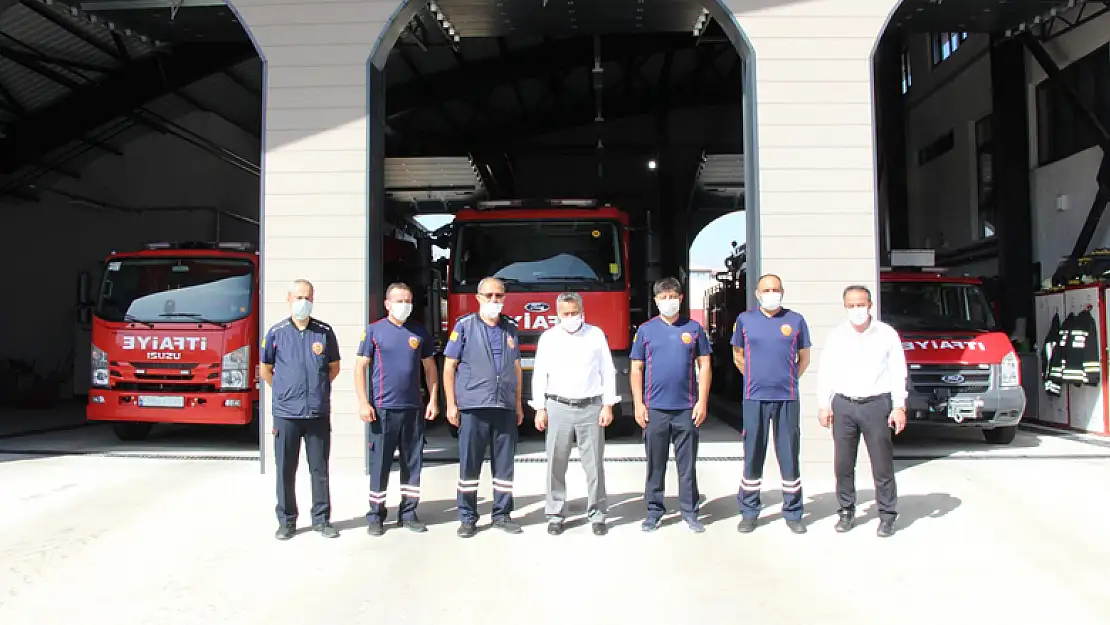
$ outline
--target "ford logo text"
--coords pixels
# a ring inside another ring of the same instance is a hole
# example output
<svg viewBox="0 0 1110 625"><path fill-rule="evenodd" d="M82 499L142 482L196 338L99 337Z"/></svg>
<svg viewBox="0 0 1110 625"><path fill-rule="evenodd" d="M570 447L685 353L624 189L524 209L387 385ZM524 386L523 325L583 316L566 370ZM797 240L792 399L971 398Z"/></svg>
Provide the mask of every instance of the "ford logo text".
<svg viewBox="0 0 1110 625"><path fill-rule="evenodd" d="M951 384L959 384L964 382L966 378L962 375L958 374L949 374L951 375L946 375L941 378L943 382Z"/></svg>
<svg viewBox="0 0 1110 625"><path fill-rule="evenodd" d="M541 313L550 310L550 305L546 303L542 302L530 302L524 305L524 310L526 311L536 313Z"/></svg>

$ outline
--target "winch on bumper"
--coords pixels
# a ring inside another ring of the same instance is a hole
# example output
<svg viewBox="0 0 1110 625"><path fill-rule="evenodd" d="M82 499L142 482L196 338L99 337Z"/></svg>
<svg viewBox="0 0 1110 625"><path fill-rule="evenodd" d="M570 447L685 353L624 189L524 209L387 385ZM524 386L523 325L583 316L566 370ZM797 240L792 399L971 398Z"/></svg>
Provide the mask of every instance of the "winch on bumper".
<svg viewBox="0 0 1110 625"><path fill-rule="evenodd" d="M1002 387L999 383L999 365L944 365L910 364L907 384L908 396L906 401L908 422L953 427L966 427L987 429L1014 428L1021 422L1026 406L1026 397L1022 386Z"/></svg>

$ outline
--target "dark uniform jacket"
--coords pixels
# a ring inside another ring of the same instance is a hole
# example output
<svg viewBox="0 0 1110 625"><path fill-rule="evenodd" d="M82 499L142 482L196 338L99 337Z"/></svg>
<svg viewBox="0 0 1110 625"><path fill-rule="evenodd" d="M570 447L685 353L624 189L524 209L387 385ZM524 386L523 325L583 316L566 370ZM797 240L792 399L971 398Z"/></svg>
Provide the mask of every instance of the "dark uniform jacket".
<svg viewBox="0 0 1110 625"><path fill-rule="evenodd" d="M501 368L497 369L484 326L485 322L476 314L469 314L460 318L451 334L445 353L449 356L458 350L456 374L454 385L457 405L460 410L469 410L485 408L496 408L516 411L517 405L517 389L516 364L520 356L517 326L511 318L502 315L499 325L501 332ZM451 342L458 343L459 347L451 346Z"/></svg>
<svg viewBox="0 0 1110 625"><path fill-rule="evenodd" d="M1101 380L1101 359L1097 323L1090 310L1084 310L1078 313L1070 313L1059 326L1055 340L1051 345L1050 355L1044 381L1044 386L1047 393L1054 396L1059 396L1062 390L1062 385L1068 383L1079 385L1097 386ZM1045 338L1046 348L1050 347L1049 339L1052 335L1052 327ZM1058 316L1054 316L1053 327L1058 320Z"/></svg>
<svg viewBox="0 0 1110 625"><path fill-rule="evenodd" d="M341 360L336 337L330 326L312 317L303 332L289 318L276 324L267 332L263 341L261 362L274 366L272 388L273 416L280 418L310 418L330 416L331 383L328 364Z"/></svg>

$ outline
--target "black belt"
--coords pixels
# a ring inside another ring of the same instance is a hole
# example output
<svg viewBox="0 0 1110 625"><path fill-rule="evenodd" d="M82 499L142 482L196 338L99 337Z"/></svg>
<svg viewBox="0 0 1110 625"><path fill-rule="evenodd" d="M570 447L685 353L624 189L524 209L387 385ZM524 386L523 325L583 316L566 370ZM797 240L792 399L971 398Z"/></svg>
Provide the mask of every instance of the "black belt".
<svg viewBox="0 0 1110 625"><path fill-rule="evenodd" d="M584 407L592 405L600 400L600 396L596 396L588 398L578 399L567 398L555 395L547 394L546 398L559 403L573 407L578 408Z"/></svg>
<svg viewBox="0 0 1110 625"><path fill-rule="evenodd" d="M857 404L866 404L875 401L889 398L891 394L886 393L865 397L849 397L838 393L836 396L850 403Z"/></svg>

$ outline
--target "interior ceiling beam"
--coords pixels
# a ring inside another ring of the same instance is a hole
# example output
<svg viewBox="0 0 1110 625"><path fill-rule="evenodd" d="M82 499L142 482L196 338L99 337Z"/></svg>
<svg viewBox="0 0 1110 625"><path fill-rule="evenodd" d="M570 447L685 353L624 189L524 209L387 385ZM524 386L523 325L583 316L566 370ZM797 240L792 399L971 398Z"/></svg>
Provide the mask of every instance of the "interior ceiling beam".
<svg viewBox="0 0 1110 625"><path fill-rule="evenodd" d="M0 172L9 173L23 165L41 158L55 149L118 117L129 114L152 100L174 92L198 80L254 57L256 52L250 43L213 43L181 44L174 47L174 52L160 59L158 54L135 62L126 69L108 77L99 84L80 85L67 97L28 116L8 130L7 137L0 142Z"/></svg>
<svg viewBox="0 0 1110 625"><path fill-rule="evenodd" d="M22 0L20 4L84 43L92 48L117 61L123 61L117 49L104 43L82 30L66 19L57 14L54 10L35 0Z"/></svg>
<svg viewBox="0 0 1110 625"><path fill-rule="evenodd" d="M469 62L460 67L424 75L419 84L414 81L391 86L386 104L389 115L407 110L438 105L441 101L463 98L469 93L484 92L505 85L512 85L531 78L541 78L593 65L593 36L583 36L561 40L554 40L546 45L539 45L478 61ZM635 57L688 49L692 49L692 39L687 33L647 35L607 35L602 40L606 50L600 61L621 63ZM428 101L428 93L434 94L435 100Z"/></svg>

